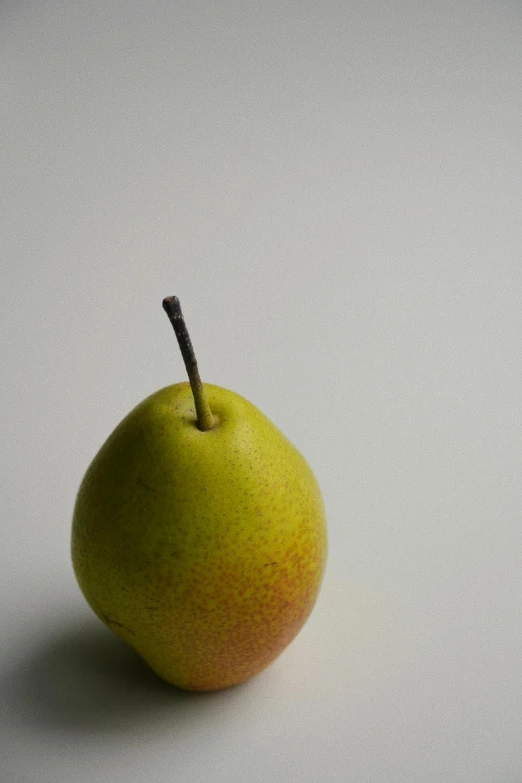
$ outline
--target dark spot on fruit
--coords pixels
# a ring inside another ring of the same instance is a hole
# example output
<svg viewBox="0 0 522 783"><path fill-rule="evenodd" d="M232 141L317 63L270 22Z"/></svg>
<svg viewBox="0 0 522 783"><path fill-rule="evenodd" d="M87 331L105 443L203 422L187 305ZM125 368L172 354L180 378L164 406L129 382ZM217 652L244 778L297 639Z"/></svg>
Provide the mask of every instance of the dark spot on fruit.
<svg viewBox="0 0 522 783"><path fill-rule="evenodd" d="M143 478L139 477L137 477L135 481L136 481L136 485L137 484L153 494L158 494L156 490L147 483L145 482Z"/></svg>
<svg viewBox="0 0 522 783"><path fill-rule="evenodd" d="M110 626L114 626L118 627L123 628L136 637L136 633L131 630L130 628L123 624L117 621L113 620L102 613L102 618L105 623Z"/></svg>

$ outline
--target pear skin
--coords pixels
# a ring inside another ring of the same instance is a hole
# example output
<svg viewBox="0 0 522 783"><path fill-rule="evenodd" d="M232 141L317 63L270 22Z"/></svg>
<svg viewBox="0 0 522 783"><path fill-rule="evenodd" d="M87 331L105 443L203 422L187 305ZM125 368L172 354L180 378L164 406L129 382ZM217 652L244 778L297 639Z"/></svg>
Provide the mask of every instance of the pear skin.
<svg viewBox="0 0 522 783"><path fill-rule="evenodd" d="M310 467L294 446L253 404L234 392L209 384L203 384L214 418L214 427L206 432L198 429L193 395L188 382L163 388L143 401L117 426L91 463L80 487L73 516L72 555L74 570L83 595L102 622L134 648L160 677L178 687L198 691L218 690L245 681L268 666L292 640L308 618L318 594L326 562L327 544L325 515L320 491Z"/></svg>

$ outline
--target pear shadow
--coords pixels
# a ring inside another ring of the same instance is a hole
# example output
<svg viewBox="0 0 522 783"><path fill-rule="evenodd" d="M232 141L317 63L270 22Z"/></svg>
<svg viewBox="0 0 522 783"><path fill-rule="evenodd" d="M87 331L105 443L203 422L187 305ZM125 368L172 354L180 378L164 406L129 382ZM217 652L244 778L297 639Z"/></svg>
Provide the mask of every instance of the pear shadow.
<svg viewBox="0 0 522 783"><path fill-rule="evenodd" d="M20 659L4 676L0 684L3 696L3 708L8 710L10 718L39 733L53 731L75 735L134 732L138 728L145 733L163 727L170 730L178 724L196 723L218 713L223 706L236 699L249 683L225 690L206 693L184 691L161 680L134 651L97 621L90 619L79 625L76 617L74 622L53 629L35 643L27 657Z"/></svg>

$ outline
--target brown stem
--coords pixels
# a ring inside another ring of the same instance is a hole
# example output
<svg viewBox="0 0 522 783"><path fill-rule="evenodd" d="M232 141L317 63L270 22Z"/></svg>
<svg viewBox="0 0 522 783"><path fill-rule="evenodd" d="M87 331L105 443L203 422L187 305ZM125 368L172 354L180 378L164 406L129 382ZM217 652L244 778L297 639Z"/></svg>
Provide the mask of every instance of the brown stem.
<svg viewBox="0 0 522 783"><path fill-rule="evenodd" d="M197 425L200 430L205 431L212 429L216 423L210 408L203 385L201 381L194 351L181 309L179 299L173 295L163 299L163 307L174 329L188 375L194 399L197 417Z"/></svg>

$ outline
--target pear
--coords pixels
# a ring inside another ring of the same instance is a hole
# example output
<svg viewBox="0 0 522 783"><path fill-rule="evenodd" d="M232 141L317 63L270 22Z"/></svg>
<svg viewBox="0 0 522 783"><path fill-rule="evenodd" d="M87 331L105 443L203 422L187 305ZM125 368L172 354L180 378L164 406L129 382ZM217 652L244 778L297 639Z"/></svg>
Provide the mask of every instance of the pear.
<svg viewBox="0 0 522 783"><path fill-rule="evenodd" d="M325 566L327 549L326 522L320 490L309 465L293 445L264 414L242 396L219 386L203 384L177 297L169 297L162 303L175 329L190 381L162 388L135 407L114 430L91 463L78 491L72 526L72 561L78 583L89 605L104 624L135 649L161 678L183 689L208 692L243 682L268 666L294 638L307 619L317 598Z"/></svg>

